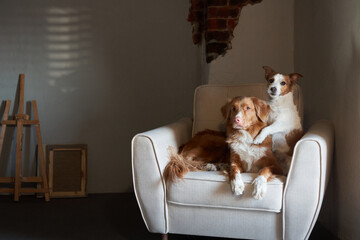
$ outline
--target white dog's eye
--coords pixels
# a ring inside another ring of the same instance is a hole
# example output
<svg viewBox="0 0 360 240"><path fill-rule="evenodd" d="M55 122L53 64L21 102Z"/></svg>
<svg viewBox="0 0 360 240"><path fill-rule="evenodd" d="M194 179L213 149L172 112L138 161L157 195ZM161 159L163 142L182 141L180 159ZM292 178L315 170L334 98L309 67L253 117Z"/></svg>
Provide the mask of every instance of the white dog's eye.
<svg viewBox="0 0 360 240"><path fill-rule="evenodd" d="M287 83L284 81L283 81L279 84L284 85Z"/></svg>

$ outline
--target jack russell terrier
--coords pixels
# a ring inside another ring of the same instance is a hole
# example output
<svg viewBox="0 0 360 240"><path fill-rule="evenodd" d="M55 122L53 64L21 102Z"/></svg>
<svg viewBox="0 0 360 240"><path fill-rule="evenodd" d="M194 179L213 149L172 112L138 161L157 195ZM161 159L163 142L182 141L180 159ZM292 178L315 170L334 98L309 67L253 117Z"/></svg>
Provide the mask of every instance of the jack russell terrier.
<svg viewBox="0 0 360 240"><path fill-rule="evenodd" d="M271 108L267 121L268 126L264 128L254 141L255 144L260 144L270 135L272 135L272 149L280 163L283 169L284 174L288 173L295 144L303 135L303 131L299 114L293 100L293 87L296 83L296 81L303 75L296 73L292 73L288 75L278 73L268 66L264 66L265 74L265 78L268 83L267 93L269 94L270 98L269 104Z"/></svg>

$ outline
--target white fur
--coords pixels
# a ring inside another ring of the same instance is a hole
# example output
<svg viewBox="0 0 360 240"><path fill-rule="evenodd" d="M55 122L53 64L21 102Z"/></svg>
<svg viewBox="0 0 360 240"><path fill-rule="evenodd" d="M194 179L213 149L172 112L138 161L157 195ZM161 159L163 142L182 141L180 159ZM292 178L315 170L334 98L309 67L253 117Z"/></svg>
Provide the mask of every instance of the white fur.
<svg viewBox="0 0 360 240"><path fill-rule="evenodd" d="M229 169L229 164L225 163L217 163L215 164L209 163L205 166L205 170L210 171L228 171Z"/></svg>
<svg viewBox="0 0 360 240"><path fill-rule="evenodd" d="M281 148L286 148L285 144L287 145L285 138L285 136L294 130L302 130L299 114L294 103L292 91L284 96L280 96L276 98L271 100L269 104L271 108L268 118L268 123L272 124L263 129L254 141L255 144L259 144L263 142L267 136L272 135L278 134L273 140L273 150L281 150Z"/></svg>
<svg viewBox="0 0 360 240"><path fill-rule="evenodd" d="M205 166L205 170L208 171L217 171L217 167L213 164L209 163Z"/></svg>
<svg viewBox="0 0 360 240"><path fill-rule="evenodd" d="M275 151L274 146L277 146L278 149L282 148L284 144L286 144L285 136L292 131L297 129L301 130L302 128L300 118L297 110L295 105L293 101L293 93L291 92L283 96L279 96L269 102L271 109L268 118L268 122L272 124L264 128L254 141L255 144L259 144L263 142L267 136L271 135L280 134L275 137L276 141L274 144L273 149ZM279 138L284 138L281 140L282 144L280 143Z"/></svg>
<svg viewBox="0 0 360 240"><path fill-rule="evenodd" d="M281 87L280 83L284 80L283 75L277 73L274 77L274 82L268 86L268 90L269 96L273 98L269 102L271 109L267 119L267 124L272 124L264 128L254 141L255 144L259 144L263 142L267 136L271 135L273 136L272 141L273 142L272 149L276 156L282 158L290 149L285 138L287 134L294 130L302 130L301 121L296 107L293 100L293 93L291 92L283 96L282 96L280 91ZM276 93L273 97L271 94L271 87L276 87L277 89ZM288 161L289 158L285 159L278 159L281 161ZM284 172L287 172L288 169L284 168ZM284 164L289 166L289 163Z"/></svg>
<svg viewBox="0 0 360 240"><path fill-rule="evenodd" d="M274 82L270 84L267 91L270 97L271 95L271 88L274 87L275 87L277 91L275 92L275 96L279 96L281 93L281 84L280 84L283 80L284 82L284 76L281 74L276 74L275 76L274 74L273 80L274 78Z"/></svg>
<svg viewBox="0 0 360 240"><path fill-rule="evenodd" d="M249 132L248 132L244 130L239 130L242 132L242 136L238 138L236 142L230 144L233 151L239 155L241 160L246 162L247 164L247 169L243 169L247 172L256 172L258 171L253 164L256 161L265 156L266 148L253 145L253 139Z"/></svg>
<svg viewBox="0 0 360 240"><path fill-rule="evenodd" d="M243 194L245 187L245 185L243 181L240 173L239 172L235 175L235 179L231 181L231 188L234 195L238 196Z"/></svg>
<svg viewBox="0 0 360 240"><path fill-rule="evenodd" d="M254 189L252 194L255 199L260 200L265 196L267 189L267 181L265 177L261 175L259 176L253 180L252 184L254 185Z"/></svg>

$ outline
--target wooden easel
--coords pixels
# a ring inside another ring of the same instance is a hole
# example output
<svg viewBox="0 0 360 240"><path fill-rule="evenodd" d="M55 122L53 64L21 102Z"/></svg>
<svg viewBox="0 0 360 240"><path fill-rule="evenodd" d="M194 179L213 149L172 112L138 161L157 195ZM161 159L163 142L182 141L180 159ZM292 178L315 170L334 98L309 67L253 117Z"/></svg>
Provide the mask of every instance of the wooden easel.
<svg viewBox="0 0 360 240"><path fill-rule="evenodd" d="M15 114L15 120L9 120L9 113L11 101L7 100L5 104L5 108L3 120L1 121L0 144L0 157L2 151L6 128L8 126L17 126L16 147L16 160L15 177L0 177L0 183L14 183L14 188L0 188L0 193L14 193L14 201L19 201L21 193L45 193L45 201L50 201L48 185L46 174L46 170L43 150L40 129L40 124L38 114L37 105L35 100L32 101L32 107L34 116L34 120L30 120L30 116L24 113L24 74L19 74L19 113ZM23 127L24 125L28 126L35 125L38 148L38 154L40 163L41 175L43 176L27 177L22 177L22 158L23 136ZM21 183L26 182L42 183L43 188L22 188Z"/></svg>

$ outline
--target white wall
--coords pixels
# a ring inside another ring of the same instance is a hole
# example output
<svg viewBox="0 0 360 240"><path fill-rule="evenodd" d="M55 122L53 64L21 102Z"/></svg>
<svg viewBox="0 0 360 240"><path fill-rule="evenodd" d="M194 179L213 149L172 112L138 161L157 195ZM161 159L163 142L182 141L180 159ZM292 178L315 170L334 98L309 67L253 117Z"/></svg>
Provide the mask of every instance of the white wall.
<svg viewBox="0 0 360 240"><path fill-rule="evenodd" d="M273 0L271 1L263 1L259 4L249 5L243 8L241 13L239 22L234 31L234 37L232 41L232 49L228 51L224 57L219 57L210 64L209 77L209 83L233 84L240 83L264 82L264 71L261 66L267 65L272 67L276 70L288 73L293 72L294 68L294 0Z"/></svg>
<svg viewBox="0 0 360 240"><path fill-rule="evenodd" d="M360 158L359 137L360 129L359 125L360 115L360 1L356 0L339 1L333 0L321 0L317 1L305 0L296 0L295 5L295 69L305 75L302 82L305 104L305 122L308 126L318 119L325 118L329 119L335 124L335 161L330 183L320 215L320 220L326 227L342 239L360 239L360 189L359 185L360 179Z"/></svg>
<svg viewBox="0 0 360 240"><path fill-rule="evenodd" d="M105 1L73 0L30 1L22 0L0 2L0 100L10 99L14 101L19 73L25 73L25 100L37 99L44 144L88 143L88 192L123 192L131 190L130 141L134 134L174 121L183 116L192 116L192 102L194 88L201 83L201 50L192 44L191 25L186 21L189 5L188 1L145 0L129 1L103 0ZM29 130L26 139L25 150L32 158L26 161L24 168L24 175L34 174L35 168L30 142L34 139L34 130ZM13 166L3 155L0 165L0 175L9 175ZM10 159L14 160L14 142L11 149L4 150ZM6 138L11 141L11 135Z"/></svg>

